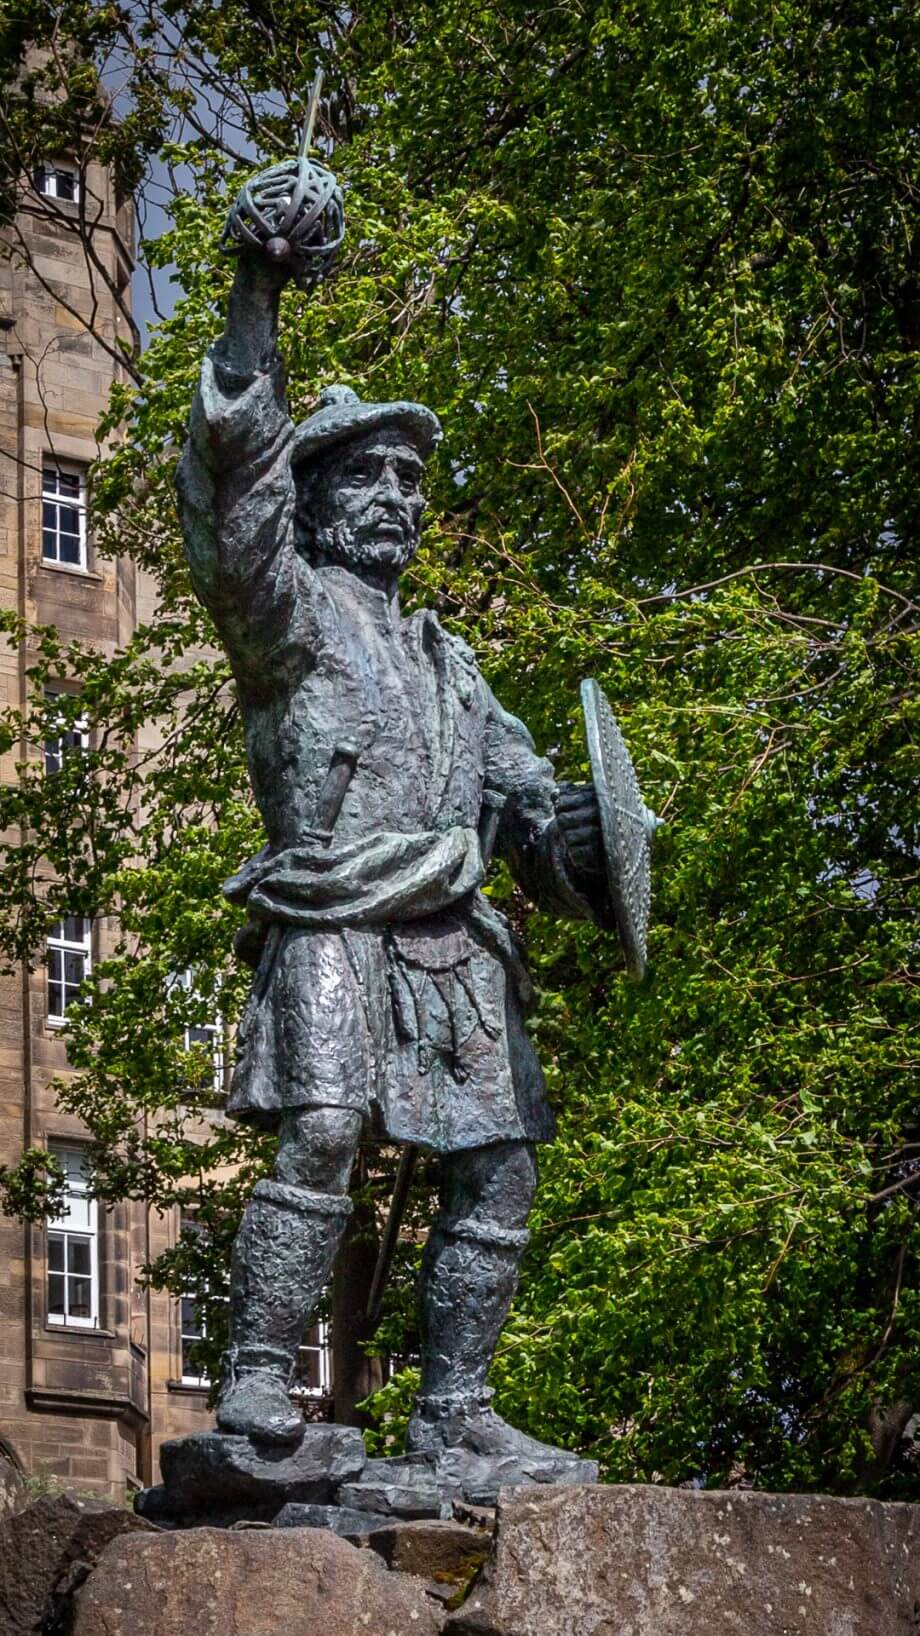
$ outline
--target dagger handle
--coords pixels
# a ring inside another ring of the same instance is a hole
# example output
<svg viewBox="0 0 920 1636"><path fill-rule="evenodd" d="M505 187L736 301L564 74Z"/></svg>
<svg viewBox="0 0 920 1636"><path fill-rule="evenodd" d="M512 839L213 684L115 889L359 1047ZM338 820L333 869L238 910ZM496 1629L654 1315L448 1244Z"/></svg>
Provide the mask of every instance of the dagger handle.
<svg viewBox="0 0 920 1636"><path fill-rule="evenodd" d="M335 747L318 799L311 835L326 844L332 839L332 834L358 761L358 752L352 744L344 743Z"/></svg>

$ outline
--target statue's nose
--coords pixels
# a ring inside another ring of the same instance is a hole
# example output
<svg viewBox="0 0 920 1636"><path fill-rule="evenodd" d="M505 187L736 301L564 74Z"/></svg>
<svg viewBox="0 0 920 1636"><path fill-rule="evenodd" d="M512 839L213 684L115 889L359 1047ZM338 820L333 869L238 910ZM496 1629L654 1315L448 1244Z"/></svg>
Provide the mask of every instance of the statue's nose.
<svg viewBox="0 0 920 1636"><path fill-rule="evenodd" d="M388 468L384 468L379 477L377 485L377 491L379 498L401 504L403 498L396 473Z"/></svg>

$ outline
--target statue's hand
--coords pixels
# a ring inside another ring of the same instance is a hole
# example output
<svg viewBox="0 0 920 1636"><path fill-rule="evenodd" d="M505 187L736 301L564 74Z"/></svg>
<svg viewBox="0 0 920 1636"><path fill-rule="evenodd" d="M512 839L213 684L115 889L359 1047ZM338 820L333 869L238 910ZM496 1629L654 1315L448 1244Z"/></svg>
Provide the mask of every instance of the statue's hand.
<svg viewBox="0 0 920 1636"><path fill-rule="evenodd" d="M602 832L596 794L591 782L579 785L566 783L560 784L555 803L556 823L572 865L579 874L590 876L603 876L605 869Z"/></svg>

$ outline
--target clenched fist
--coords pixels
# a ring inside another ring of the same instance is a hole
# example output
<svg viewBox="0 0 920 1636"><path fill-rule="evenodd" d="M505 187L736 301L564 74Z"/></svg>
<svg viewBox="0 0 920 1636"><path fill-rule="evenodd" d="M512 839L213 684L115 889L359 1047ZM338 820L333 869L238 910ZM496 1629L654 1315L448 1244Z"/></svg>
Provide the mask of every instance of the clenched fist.
<svg viewBox="0 0 920 1636"><path fill-rule="evenodd" d="M605 871L602 830L594 785L590 782L585 784L561 783L555 804L556 823L572 864L579 874L601 876Z"/></svg>

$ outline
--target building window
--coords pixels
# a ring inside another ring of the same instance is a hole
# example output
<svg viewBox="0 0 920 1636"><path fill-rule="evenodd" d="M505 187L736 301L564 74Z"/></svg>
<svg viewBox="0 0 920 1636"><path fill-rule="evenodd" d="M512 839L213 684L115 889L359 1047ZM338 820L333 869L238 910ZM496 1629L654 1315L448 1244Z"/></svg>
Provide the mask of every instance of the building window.
<svg viewBox="0 0 920 1636"><path fill-rule="evenodd" d="M207 1387L211 1384L210 1377L202 1369L198 1350L200 1343L207 1339L207 1322L203 1296L196 1293L183 1295L180 1300L181 1372L182 1384Z"/></svg>
<svg viewBox="0 0 920 1636"><path fill-rule="evenodd" d="M44 562L86 569L87 565L86 493L85 475L77 469L65 469L46 461L43 467L42 500L42 558Z"/></svg>
<svg viewBox="0 0 920 1636"><path fill-rule="evenodd" d="M80 192L79 178L75 170L69 167L51 164L42 164L36 167L33 177L35 189L40 195L74 203L79 202Z"/></svg>
<svg viewBox="0 0 920 1636"><path fill-rule="evenodd" d="M295 1393L312 1398L327 1397L332 1395L332 1352L328 1324L323 1320L311 1326L298 1350Z"/></svg>
<svg viewBox="0 0 920 1636"><path fill-rule="evenodd" d="M211 1378L202 1364L200 1346L211 1337L208 1318L208 1308L216 1300L224 1303L225 1298L215 1294L213 1285L207 1277L190 1271L179 1302L179 1319L181 1358L181 1382L186 1385L204 1387L211 1386ZM207 1246L207 1230L196 1219L194 1215L183 1211L180 1215L180 1237Z"/></svg>
<svg viewBox="0 0 920 1636"><path fill-rule="evenodd" d="M225 1065L223 1020L219 1014L184 1025L182 1042L184 1051L196 1053L195 1067L188 1075L187 1088L191 1097L207 1101L220 1100L224 1094ZM202 999L198 991L193 970L186 968L173 976L170 986L186 995L193 1004L203 1004Z"/></svg>
<svg viewBox="0 0 920 1636"><path fill-rule="evenodd" d="M81 714L67 721L61 720L59 732L44 741L44 762L46 775L60 772L66 756L73 754L82 754L88 749L89 741L88 725L85 717ZM45 699L50 704L66 696L56 689L45 688Z"/></svg>
<svg viewBox="0 0 920 1636"><path fill-rule="evenodd" d="M47 1232L47 1314L49 1324L89 1328L98 1325L98 1215L96 1201L89 1196L85 1172L85 1155L79 1149L51 1144L49 1150L62 1166L66 1180L66 1194L61 1214L49 1222Z"/></svg>
<svg viewBox="0 0 920 1636"><path fill-rule="evenodd" d="M91 921L83 917L68 917L53 924L49 931L47 945L47 1018L50 1024L65 1023L67 1008L78 999L80 986L91 971Z"/></svg>

